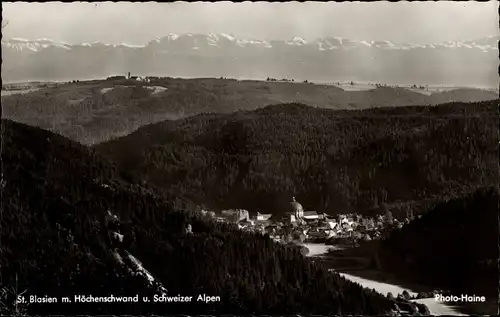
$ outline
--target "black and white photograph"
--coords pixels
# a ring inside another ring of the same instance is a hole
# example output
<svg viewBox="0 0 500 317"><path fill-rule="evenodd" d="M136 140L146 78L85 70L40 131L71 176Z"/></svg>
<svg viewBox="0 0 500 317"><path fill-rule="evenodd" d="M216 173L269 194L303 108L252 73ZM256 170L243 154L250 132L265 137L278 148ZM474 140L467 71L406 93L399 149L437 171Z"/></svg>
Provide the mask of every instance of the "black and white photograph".
<svg viewBox="0 0 500 317"><path fill-rule="evenodd" d="M177 2L2 2L1 50L0 315L35 315L332 316L440 316L499 315L499 143L499 1L342 2Z"/></svg>

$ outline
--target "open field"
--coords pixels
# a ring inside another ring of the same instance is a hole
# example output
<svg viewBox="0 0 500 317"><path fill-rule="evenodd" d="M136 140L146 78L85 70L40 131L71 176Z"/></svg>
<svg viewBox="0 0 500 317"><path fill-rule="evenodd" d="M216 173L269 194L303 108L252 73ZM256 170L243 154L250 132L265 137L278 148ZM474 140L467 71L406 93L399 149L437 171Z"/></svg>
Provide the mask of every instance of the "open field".
<svg viewBox="0 0 500 317"><path fill-rule="evenodd" d="M40 88L27 88L29 89L25 89L7 90L3 90L1 91L1 95L2 97L7 96L18 94L24 94L34 92L38 90Z"/></svg>
<svg viewBox="0 0 500 317"><path fill-rule="evenodd" d="M12 83L2 84L1 97L13 95L18 94L23 94L35 92L42 88L56 87L59 83L45 82L22 82L18 83Z"/></svg>

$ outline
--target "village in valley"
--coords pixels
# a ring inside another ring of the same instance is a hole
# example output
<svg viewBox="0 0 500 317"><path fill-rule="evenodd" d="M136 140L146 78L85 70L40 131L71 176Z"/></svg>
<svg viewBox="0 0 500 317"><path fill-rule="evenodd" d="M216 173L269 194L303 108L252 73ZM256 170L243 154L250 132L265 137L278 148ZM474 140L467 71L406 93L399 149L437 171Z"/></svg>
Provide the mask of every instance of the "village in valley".
<svg viewBox="0 0 500 317"><path fill-rule="evenodd" d="M402 221L393 218L389 210L387 214L374 217L364 217L358 214L339 214L334 216L314 211L305 211L302 205L293 197L283 217L276 217L270 214L262 214L257 212L255 216L251 217L248 211L243 209L222 210L219 214L213 211L201 210L202 215L219 222L236 224L239 229L262 234L267 234L274 240L281 243L323 243L333 245L355 246L361 241L377 240L383 237L385 233L393 229L402 227L414 218L412 214L407 214L406 218Z"/></svg>

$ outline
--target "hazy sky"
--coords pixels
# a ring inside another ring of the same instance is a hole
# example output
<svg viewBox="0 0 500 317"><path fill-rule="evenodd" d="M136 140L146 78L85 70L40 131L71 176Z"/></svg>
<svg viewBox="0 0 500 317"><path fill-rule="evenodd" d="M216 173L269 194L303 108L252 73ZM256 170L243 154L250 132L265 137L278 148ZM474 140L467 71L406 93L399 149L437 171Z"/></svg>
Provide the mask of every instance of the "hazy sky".
<svg viewBox="0 0 500 317"><path fill-rule="evenodd" d="M227 33L243 38L270 39L290 39L297 35L307 40L325 36L337 36L363 40L388 40L398 42L428 43L449 40L472 39L499 34L498 11L498 1L491 1L487 3L440 1L438 2L384 2L362 3L357 2L335 3L308 2L304 3L293 2L283 3L252 2L238 3L225 2L211 3L188 3L184 2L166 3L115 3L111 2L91 3L80 2L68 3L53 2L39 3L2 3L3 17L9 23L2 31L5 38L19 37L28 39L45 38L72 43L100 41L110 43L145 44L151 40L172 33Z"/></svg>

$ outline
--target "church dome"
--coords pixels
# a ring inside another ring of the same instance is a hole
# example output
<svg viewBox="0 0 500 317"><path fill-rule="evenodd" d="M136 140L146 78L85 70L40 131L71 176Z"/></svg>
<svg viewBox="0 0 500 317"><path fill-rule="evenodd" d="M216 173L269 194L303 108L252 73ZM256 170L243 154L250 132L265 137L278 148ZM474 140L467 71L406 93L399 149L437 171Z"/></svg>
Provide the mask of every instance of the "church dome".
<svg viewBox="0 0 500 317"><path fill-rule="evenodd" d="M295 200L295 197L293 197L292 200L293 201L288 204L290 204L289 213L297 214L298 213L303 213L304 211L303 207L300 203Z"/></svg>

